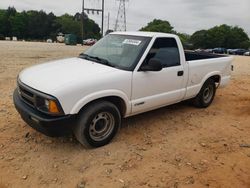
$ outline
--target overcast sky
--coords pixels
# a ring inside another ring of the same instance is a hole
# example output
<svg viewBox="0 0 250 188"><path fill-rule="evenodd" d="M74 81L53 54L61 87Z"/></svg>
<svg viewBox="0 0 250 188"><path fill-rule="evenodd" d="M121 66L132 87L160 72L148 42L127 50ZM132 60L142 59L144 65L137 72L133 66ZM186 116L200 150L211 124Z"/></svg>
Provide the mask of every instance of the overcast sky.
<svg viewBox="0 0 250 188"><path fill-rule="evenodd" d="M176 0L130 0L127 3L127 30L137 30L144 26L155 18L159 19L168 20L174 27L176 31L191 34L195 31L202 29L207 29L216 25L222 24L237 25L245 29L245 30L250 36L250 0ZM0 0L0 8L5 9L9 6L14 6L18 11L34 9L37 10L44 10L47 12L52 12L59 16L66 13L74 14L81 11L82 0L62 0L58 1L50 0ZM118 0L105 0L105 26L107 26L107 15L110 11L110 29L114 28L115 21L119 4ZM100 8L101 0L86 0L86 8ZM89 15L89 17L93 19L100 24L100 16Z"/></svg>

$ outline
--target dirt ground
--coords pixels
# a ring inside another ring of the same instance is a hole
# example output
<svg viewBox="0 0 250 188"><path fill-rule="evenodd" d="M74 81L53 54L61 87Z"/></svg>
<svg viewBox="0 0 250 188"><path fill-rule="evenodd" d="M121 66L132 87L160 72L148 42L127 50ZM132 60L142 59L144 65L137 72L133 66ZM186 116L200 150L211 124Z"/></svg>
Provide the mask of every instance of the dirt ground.
<svg viewBox="0 0 250 188"><path fill-rule="evenodd" d="M112 143L104 147L96 149L84 149L73 137L53 138L47 137L33 130L23 122L13 106L12 99L12 93L16 86L16 77L23 68L55 59L77 56L84 48L80 46L65 46L61 44L32 43L20 42L8 42L0 41L0 187L28 188L32 187L60 187L67 188L82 187L91 188L106 187L111 188L160 187L164 188L171 187L175 188L182 187L205 187L250 188L250 182L250 57L235 57L234 63L235 67L231 84L227 88L218 90L213 104L207 109L197 109L184 103L164 108L127 119L123 121L123 127L118 135Z"/></svg>

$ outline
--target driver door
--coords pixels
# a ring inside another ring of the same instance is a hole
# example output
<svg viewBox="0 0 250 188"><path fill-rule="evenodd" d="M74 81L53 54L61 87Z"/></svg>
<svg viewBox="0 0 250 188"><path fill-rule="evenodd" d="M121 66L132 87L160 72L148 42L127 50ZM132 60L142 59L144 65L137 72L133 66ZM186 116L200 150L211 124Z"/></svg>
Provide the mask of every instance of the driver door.
<svg viewBox="0 0 250 188"><path fill-rule="evenodd" d="M174 38L156 38L156 39L152 47L142 65L146 65L151 58L155 58L161 61L163 69L158 72L152 72L148 71L146 72L140 71L140 68L136 73L135 71L133 77L132 96L132 114L135 114L155 109L160 107L179 102L183 96L182 94L185 88L183 88L184 76L184 69L181 63L179 51L177 43Z"/></svg>

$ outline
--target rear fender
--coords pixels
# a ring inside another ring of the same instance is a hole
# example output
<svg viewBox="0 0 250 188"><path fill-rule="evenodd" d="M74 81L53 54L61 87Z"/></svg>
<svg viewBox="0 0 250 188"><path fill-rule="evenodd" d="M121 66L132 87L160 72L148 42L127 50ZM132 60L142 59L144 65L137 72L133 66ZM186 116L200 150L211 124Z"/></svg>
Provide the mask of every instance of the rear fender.
<svg viewBox="0 0 250 188"><path fill-rule="evenodd" d="M220 71L215 71L213 72L208 73L205 77L204 75L203 79L199 82L201 83L187 87L187 91L185 99L189 99L195 97L200 91L205 82L210 78L214 76L220 76L221 79L221 75L222 76Z"/></svg>

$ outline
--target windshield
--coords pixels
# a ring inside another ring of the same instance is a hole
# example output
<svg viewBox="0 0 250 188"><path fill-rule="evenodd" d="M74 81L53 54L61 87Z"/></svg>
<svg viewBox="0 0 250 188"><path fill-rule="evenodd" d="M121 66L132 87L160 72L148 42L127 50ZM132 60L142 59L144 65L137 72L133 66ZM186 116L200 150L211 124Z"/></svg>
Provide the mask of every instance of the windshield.
<svg viewBox="0 0 250 188"><path fill-rule="evenodd" d="M118 68L124 70L132 71L134 69L142 55L145 49L150 41L151 38L147 37L134 36L126 35L121 35L111 34L106 36L93 46L80 55L81 58L85 58L86 59L95 61L99 63Z"/></svg>

